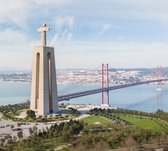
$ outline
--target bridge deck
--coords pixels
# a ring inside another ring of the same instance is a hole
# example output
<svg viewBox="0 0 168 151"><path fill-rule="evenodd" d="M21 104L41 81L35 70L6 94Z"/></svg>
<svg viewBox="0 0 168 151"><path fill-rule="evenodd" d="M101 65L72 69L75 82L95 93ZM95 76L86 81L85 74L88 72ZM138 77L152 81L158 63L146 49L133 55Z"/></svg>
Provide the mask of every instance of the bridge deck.
<svg viewBox="0 0 168 151"><path fill-rule="evenodd" d="M73 93L65 95L59 96L58 97L58 101L70 100L71 99L80 97L94 94L99 93L106 91L109 91L118 89L130 87L135 86L146 84L153 83L157 82L168 81L168 79L159 79L157 80L151 80L140 82L133 83L127 84L122 85L112 86L108 88L105 88L101 89L103 88L96 89L85 91Z"/></svg>

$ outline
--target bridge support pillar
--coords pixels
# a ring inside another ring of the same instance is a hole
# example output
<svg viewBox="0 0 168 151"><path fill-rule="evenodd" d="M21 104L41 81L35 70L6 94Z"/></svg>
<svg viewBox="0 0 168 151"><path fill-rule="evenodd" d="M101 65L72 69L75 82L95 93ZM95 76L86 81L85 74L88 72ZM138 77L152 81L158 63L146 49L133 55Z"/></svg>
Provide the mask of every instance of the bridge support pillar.
<svg viewBox="0 0 168 151"><path fill-rule="evenodd" d="M163 71L161 66L158 66L156 70L156 72L157 80L162 79L163 79ZM157 82L157 86L156 90L157 90L161 91L162 89L162 82Z"/></svg>
<svg viewBox="0 0 168 151"><path fill-rule="evenodd" d="M102 64L102 89L107 89L107 90L102 92L102 106L107 107L109 106L109 89L108 91L109 85L109 79L108 68L108 64Z"/></svg>

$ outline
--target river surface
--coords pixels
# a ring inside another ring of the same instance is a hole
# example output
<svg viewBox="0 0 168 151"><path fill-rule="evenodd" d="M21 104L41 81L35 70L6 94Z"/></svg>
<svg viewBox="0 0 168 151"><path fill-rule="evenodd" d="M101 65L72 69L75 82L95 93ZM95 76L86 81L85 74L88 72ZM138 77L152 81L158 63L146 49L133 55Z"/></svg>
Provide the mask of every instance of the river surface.
<svg viewBox="0 0 168 151"><path fill-rule="evenodd" d="M110 106L115 107L127 108L128 109L144 111L149 112L153 112L159 109L161 109L165 111L168 111L168 87L164 87L163 86L162 91L156 91L156 86L152 85L141 85L143 86L139 86L133 87L120 89L118 90L110 91ZM0 105L14 104L24 102L30 99L30 89L31 87L29 82L0 82ZM58 85L58 95L66 94L76 92L98 88L101 86L95 85ZM65 101L65 103L86 104L101 104L101 93L93 95L78 98L70 100L71 101Z"/></svg>

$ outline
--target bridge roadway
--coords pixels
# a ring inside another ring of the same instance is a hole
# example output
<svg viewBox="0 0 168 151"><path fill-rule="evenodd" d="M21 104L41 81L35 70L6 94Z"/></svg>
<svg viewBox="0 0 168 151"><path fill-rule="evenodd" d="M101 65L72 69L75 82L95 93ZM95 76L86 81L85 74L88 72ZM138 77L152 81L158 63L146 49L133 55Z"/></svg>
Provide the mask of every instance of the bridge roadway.
<svg viewBox="0 0 168 151"><path fill-rule="evenodd" d="M69 101L71 99L80 97L94 94L99 93L106 91L109 91L118 89L130 87L135 86L146 84L153 83L157 82L168 81L168 79L160 79L156 80L151 80L140 82L133 83L127 84L122 85L112 86L108 88L100 88L86 91L78 92L64 95L60 96L58 96L58 101Z"/></svg>

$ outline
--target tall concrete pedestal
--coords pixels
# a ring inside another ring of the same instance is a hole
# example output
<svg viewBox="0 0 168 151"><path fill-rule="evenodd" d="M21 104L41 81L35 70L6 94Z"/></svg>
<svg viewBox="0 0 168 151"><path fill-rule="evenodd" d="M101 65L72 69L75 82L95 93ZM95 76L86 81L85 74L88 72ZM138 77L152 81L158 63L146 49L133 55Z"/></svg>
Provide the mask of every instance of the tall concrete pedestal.
<svg viewBox="0 0 168 151"><path fill-rule="evenodd" d="M37 46L34 48L33 57L33 62L32 77L32 81L31 96L30 109L35 111L37 115L46 115L52 113L56 113L54 112L58 111L58 100L57 91L56 74L55 61L54 52L54 48L52 47L47 47L46 44L46 36L45 34L42 34L42 46ZM45 32L47 31L42 31Z"/></svg>

